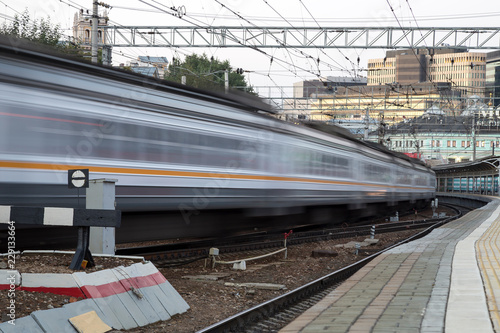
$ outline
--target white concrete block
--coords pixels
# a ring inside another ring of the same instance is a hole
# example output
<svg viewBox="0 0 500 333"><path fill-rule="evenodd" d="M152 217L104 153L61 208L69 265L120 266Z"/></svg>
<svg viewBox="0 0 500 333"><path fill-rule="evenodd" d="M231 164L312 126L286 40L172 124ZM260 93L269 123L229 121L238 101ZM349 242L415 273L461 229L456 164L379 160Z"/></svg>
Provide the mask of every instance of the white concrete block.
<svg viewBox="0 0 500 333"><path fill-rule="evenodd" d="M234 263L232 268L235 270L246 270L246 261L243 260L243 261L236 263Z"/></svg>
<svg viewBox="0 0 500 333"><path fill-rule="evenodd" d="M48 273L44 274L36 273L23 273L21 287L43 287L66 288L77 288L79 287L74 278L72 274L64 274Z"/></svg>
<svg viewBox="0 0 500 333"><path fill-rule="evenodd" d="M19 286L21 283L21 277L20 273L16 270L9 270L1 269L0 272L0 289L9 289L11 284L14 282L15 286Z"/></svg>

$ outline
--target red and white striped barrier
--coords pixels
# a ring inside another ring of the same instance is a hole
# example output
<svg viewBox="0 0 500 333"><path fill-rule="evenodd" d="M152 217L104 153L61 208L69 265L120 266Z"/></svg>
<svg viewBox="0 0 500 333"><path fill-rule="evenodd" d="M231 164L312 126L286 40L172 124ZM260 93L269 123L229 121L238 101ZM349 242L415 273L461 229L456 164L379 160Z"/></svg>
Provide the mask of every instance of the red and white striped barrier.
<svg viewBox="0 0 500 333"><path fill-rule="evenodd" d="M85 298L84 294L76 282L72 274L46 274L24 273L21 276L21 284L18 289L34 292L41 292Z"/></svg>
<svg viewBox="0 0 500 333"><path fill-rule="evenodd" d="M87 298L78 302L67 304L61 308L37 311L33 312L30 317L20 318L18 322L24 331L67 331L69 326L68 319L73 318L78 315L94 311L103 322L115 329L126 330L150 324L162 320L169 320L173 315L185 312L189 309L188 305L153 264L148 262L134 264L128 267L121 266L116 268L90 273L79 272L71 274L36 274L30 273L20 274L16 271L0 270L0 288L4 289L13 288L10 283L12 280L16 289L43 292L48 292ZM3 322L0 326L0 332L12 328ZM10 279L7 284L1 281Z"/></svg>
<svg viewBox="0 0 500 333"><path fill-rule="evenodd" d="M142 326L162 320L167 320L175 314L182 313L189 309L188 305L152 263L138 263L127 267L122 266L108 270L88 274L84 273L74 273L73 276L87 298L92 298L102 312L108 311L107 315L119 320L124 328L136 326Z"/></svg>

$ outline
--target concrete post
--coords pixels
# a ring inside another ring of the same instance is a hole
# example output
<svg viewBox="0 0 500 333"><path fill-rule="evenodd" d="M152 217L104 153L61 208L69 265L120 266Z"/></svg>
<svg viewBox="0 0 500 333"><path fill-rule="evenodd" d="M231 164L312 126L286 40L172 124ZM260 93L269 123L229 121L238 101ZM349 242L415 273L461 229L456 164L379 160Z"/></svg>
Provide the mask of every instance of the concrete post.
<svg viewBox="0 0 500 333"><path fill-rule="evenodd" d="M115 210L115 184L118 179L95 179L89 181L89 188L87 188L86 197L86 209L104 209ZM89 248L92 253L103 254L108 254L115 255L115 228L111 227L90 227L90 235Z"/></svg>
<svg viewBox="0 0 500 333"><path fill-rule="evenodd" d="M92 23L91 34L91 59L92 63L97 64L98 62L98 23L99 19L98 12L98 1L94 0L93 3Z"/></svg>
<svg viewBox="0 0 500 333"><path fill-rule="evenodd" d="M229 74L228 70L225 70L224 74L225 80L225 92L228 93L229 89Z"/></svg>

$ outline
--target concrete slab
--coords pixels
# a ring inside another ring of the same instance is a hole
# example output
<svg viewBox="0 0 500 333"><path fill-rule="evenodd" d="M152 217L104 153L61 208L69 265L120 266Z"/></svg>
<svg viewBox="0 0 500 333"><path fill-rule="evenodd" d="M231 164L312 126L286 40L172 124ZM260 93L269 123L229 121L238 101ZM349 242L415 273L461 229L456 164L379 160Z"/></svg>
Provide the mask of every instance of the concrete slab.
<svg viewBox="0 0 500 333"><path fill-rule="evenodd" d="M173 308L173 305L166 306L162 304L162 300L165 301L165 296L163 292L160 287L156 284L157 282L151 277L152 281L153 279L152 285L145 287L138 288L137 290L143 297L149 303L161 320L169 320L171 316L167 308ZM134 264L134 265L124 268L126 273L133 279L137 277L142 277L147 276L149 277L157 272L158 272L155 266L152 267L147 265L139 264Z"/></svg>
<svg viewBox="0 0 500 333"><path fill-rule="evenodd" d="M34 318L30 316L26 316L21 318L15 319L15 325L10 324L6 322L0 324L0 332L5 333L20 333L18 332L27 333L45 333L38 324L34 319Z"/></svg>
<svg viewBox="0 0 500 333"><path fill-rule="evenodd" d="M223 285L233 287L242 287L258 289L275 290L282 290L287 289L285 285L278 284L264 283L235 283L227 282Z"/></svg>
<svg viewBox="0 0 500 333"><path fill-rule="evenodd" d="M120 300L114 296L110 296L103 298L93 298L94 301L98 307L105 315L111 322L112 318L116 318L122 327L119 329L124 329L126 330L138 327L137 322L133 319L131 315ZM111 325L113 327L115 326Z"/></svg>
<svg viewBox="0 0 500 333"><path fill-rule="evenodd" d="M168 320L172 316L176 314L185 312L189 307L187 304L152 263L148 262L149 263L138 263L124 268L120 265L119 269L124 269L123 273L131 277L132 281L138 281L137 287L141 287L137 291L143 294L145 300L150 303L155 312L160 318L162 320Z"/></svg>
<svg viewBox="0 0 500 333"><path fill-rule="evenodd" d="M220 277L219 276L209 275L190 275L186 276L182 276L182 279L194 280L203 281L216 281L220 279Z"/></svg>
<svg viewBox="0 0 500 333"><path fill-rule="evenodd" d="M72 273L75 280L87 297L93 298L99 308L106 316L111 318L116 317L124 329L130 329L141 325L132 317L132 315L122 302L116 295L117 288L121 292L126 292L113 273L109 271L102 271L88 274L82 272ZM141 323L147 322L144 317Z"/></svg>
<svg viewBox="0 0 500 333"><path fill-rule="evenodd" d="M155 314L163 321L168 320L172 317L171 316L167 308L165 308L159 298L163 293L161 289L157 286L146 287L139 289L145 299L151 306Z"/></svg>
<svg viewBox="0 0 500 333"><path fill-rule="evenodd" d="M118 319L114 314L109 308L104 309L104 311L97 305L94 299L86 299L77 302L66 304L62 306L72 313L77 314L81 314L92 311L95 311L100 318L109 326L115 329L122 329L123 326Z"/></svg>
<svg viewBox="0 0 500 333"><path fill-rule="evenodd" d="M132 295L128 293L121 293L113 296L106 297L108 298L116 298L120 300L123 305L127 310L129 314L134 320L137 324L137 326L144 326L150 323L139 307L136 303L134 298L132 298Z"/></svg>
<svg viewBox="0 0 500 333"><path fill-rule="evenodd" d="M182 313L186 312L189 308L189 306L176 290L173 287L168 281L166 281L158 285L164 295L163 297L159 297L159 300L166 309L171 316Z"/></svg>
<svg viewBox="0 0 500 333"><path fill-rule="evenodd" d="M34 311L31 315L41 328L45 332L75 332L75 330L68 320L73 314L66 309L62 308L54 308L56 309Z"/></svg>
<svg viewBox="0 0 500 333"><path fill-rule="evenodd" d="M131 290L126 293L120 294L121 300L126 299L128 303L123 303L130 310L128 311L140 312L149 324L160 321L161 319L152 306L144 296L141 287L143 284L141 280L148 279L148 277L146 276L133 277L127 273L129 272L125 267L121 266L110 270L125 288ZM141 320L140 316L138 316L137 320ZM153 281L149 282L153 284Z"/></svg>
<svg viewBox="0 0 500 333"><path fill-rule="evenodd" d="M152 263L148 262L144 264L140 263L132 265L128 267L128 271L131 276L135 274L142 276L148 275L154 280L161 291L158 295L158 299L171 316L187 311L189 309L189 305L185 301L180 295L165 278L161 273L159 275L157 269Z"/></svg>

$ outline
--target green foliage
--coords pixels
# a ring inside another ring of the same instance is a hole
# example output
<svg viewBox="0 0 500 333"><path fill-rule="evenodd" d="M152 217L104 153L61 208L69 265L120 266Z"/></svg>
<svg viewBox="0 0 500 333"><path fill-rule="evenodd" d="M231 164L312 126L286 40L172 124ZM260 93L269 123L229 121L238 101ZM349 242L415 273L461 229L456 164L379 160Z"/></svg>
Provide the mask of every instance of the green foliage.
<svg viewBox="0 0 500 333"><path fill-rule="evenodd" d="M9 24L3 24L0 28L0 34L2 34L35 42L47 45L54 46L58 45L59 41L62 36L62 31L59 25L51 25L50 18L37 20L31 20L28 10L27 9L20 15L14 15L14 21Z"/></svg>
<svg viewBox="0 0 500 333"><path fill-rule="evenodd" d="M3 24L0 28L0 34L2 34L15 38L23 39L28 41L45 45L55 48L60 52L81 58L83 58L87 61L91 60L90 52L81 48L80 46L69 42L61 42L61 38L63 35L59 24L55 25L51 23L50 18L37 20L32 20L27 9L20 15L15 14L13 22L9 24ZM98 49L98 62L102 64L102 50Z"/></svg>
<svg viewBox="0 0 500 333"><path fill-rule="evenodd" d="M225 83L225 71L229 70L229 87L239 87L237 88L253 94L253 88L248 86L243 74L236 73L236 69L232 69L228 60L222 62L213 58L209 59L206 54L200 55L193 54L186 57L183 62L176 58L170 64L164 78L166 80L181 83L182 76L186 76L186 85L192 86L197 88L206 89L224 89Z"/></svg>

